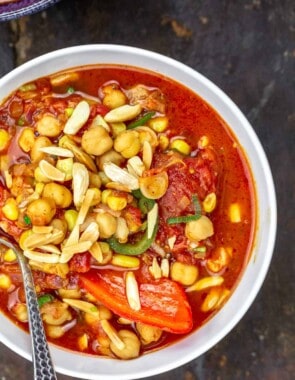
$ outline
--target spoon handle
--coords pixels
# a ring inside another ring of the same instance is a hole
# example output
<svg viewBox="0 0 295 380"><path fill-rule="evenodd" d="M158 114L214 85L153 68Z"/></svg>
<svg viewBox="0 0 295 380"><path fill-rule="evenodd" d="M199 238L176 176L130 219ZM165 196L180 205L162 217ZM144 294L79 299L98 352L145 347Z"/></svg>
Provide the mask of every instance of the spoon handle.
<svg viewBox="0 0 295 380"><path fill-rule="evenodd" d="M31 305L28 308L28 317L30 330L30 334L32 342L32 355L34 370L34 380L55 380L57 379L50 354L42 320L40 314L39 307L31 270L23 254L18 247L5 240L0 237L0 243L4 244L15 251L23 274L23 280L25 291L27 305Z"/></svg>

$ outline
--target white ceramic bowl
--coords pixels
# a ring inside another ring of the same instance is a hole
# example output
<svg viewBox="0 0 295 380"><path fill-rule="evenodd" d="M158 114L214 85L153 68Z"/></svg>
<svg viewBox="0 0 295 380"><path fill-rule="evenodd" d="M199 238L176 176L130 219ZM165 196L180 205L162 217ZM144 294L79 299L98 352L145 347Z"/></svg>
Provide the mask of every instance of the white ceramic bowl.
<svg viewBox="0 0 295 380"><path fill-rule="evenodd" d="M57 371L67 375L87 379L112 380L136 379L158 374L175 368L196 358L208 350L230 332L243 316L252 303L262 285L271 260L276 234L276 203L274 187L271 172L264 151L251 126L239 109L220 89L199 73L177 61L155 53L132 47L112 45L85 45L60 50L44 55L22 65L8 74L0 80L0 99L4 98L19 86L28 81L71 67L98 63L104 63L125 64L145 68L168 76L192 89L211 105L222 117L231 128L246 152L252 171L256 188L258 215L257 228L254 247L250 260L236 289L224 307L200 329L179 342L160 350L130 361L122 361L83 355L61 349L51 344L52 355ZM29 336L20 330L5 317L0 314L0 340L18 354L28 359L32 358Z"/></svg>

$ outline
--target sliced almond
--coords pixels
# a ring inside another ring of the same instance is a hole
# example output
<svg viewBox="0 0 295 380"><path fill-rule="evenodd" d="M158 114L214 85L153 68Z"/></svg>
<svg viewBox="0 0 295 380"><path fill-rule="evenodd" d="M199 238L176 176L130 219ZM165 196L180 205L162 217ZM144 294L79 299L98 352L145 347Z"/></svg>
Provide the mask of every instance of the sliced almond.
<svg viewBox="0 0 295 380"><path fill-rule="evenodd" d="M12 176L9 172L8 170L4 170L4 175L5 179L6 187L10 189L12 186Z"/></svg>
<svg viewBox="0 0 295 380"><path fill-rule="evenodd" d="M108 182L105 186L106 188L116 190L130 193L131 191L131 189L125 185L121 184L117 182Z"/></svg>
<svg viewBox="0 0 295 380"><path fill-rule="evenodd" d="M23 243L23 247L26 249L32 249L38 246L47 244L51 237L51 233L43 234L32 233L25 239Z"/></svg>
<svg viewBox="0 0 295 380"><path fill-rule="evenodd" d="M59 248L52 244L45 244L47 245L43 245L38 247L40 250L52 253L61 254L61 252Z"/></svg>
<svg viewBox="0 0 295 380"><path fill-rule="evenodd" d="M172 236L167 239L168 245L169 246L170 250L173 250L175 242L176 242L176 235L174 235Z"/></svg>
<svg viewBox="0 0 295 380"><path fill-rule="evenodd" d="M126 186L131 190L135 190L139 188L139 182L137 178L118 166L113 163L109 162L105 162L103 166L104 167L104 171L108 178L110 178L112 181L117 182Z"/></svg>
<svg viewBox="0 0 295 380"><path fill-rule="evenodd" d="M134 310L137 311L141 309L141 305L140 301L138 284L136 280L135 276L133 272L129 271L128 273L127 271L125 278L126 294L129 306Z"/></svg>
<svg viewBox="0 0 295 380"><path fill-rule="evenodd" d="M33 226L32 229L33 232L37 234L47 234L52 232L53 230L53 226Z"/></svg>
<svg viewBox="0 0 295 380"><path fill-rule="evenodd" d="M43 175L50 179L54 181L61 182L63 182L65 179L66 174L55 167L45 160L41 160L39 163L39 166L41 171Z"/></svg>
<svg viewBox="0 0 295 380"><path fill-rule="evenodd" d="M97 306L92 303L76 299L63 298L62 300L69 305L82 311L86 313L88 313L94 316L99 317L99 309Z"/></svg>
<svg viewBox="0 0 295 380"><path fill-rule="evenodd" d="M128 160L128 163L132 168L138 177L142 176L143 173L146 168L143 162L139 156L134 156Z"/></svg>
<svg viewBox="0 0 295 380"><path fill-rule="evenodd" d="M159 204L155 203L152 209L148 212L147 217L147 237L149 240L152 236L156 225L158 221L158 205Z"/></svg>
<svg viewBox="0 0 295 380"><path fill-rule="evenodd" d="M97 168L92 158L80 148L67 136L63 136L59 141L59 144L61 147L69 149L73 153L75 158L81 163L85 165L89 170L93 172L97 172Z"/></svg>
<svg viewBox="0 0 295 380"><path fill-rule="evenodd" d="M126 121L131 120L140 114L142 110L142 107L138 104L134 105L130 105L126 104L126 105L121 106L114 109L110 111L104 116L104 120L109 123L113 123L122 122Z"/></svg>
<svg viewBox="0 0 295 380"><path fill-rule="evenodd" d="M87 214L91 206L92 201L95 195L95 191L92 189L88 189L86 192L86 193L81 206L77 219L76 223L79 225L83 224L85 220Z"/></svg>
<svg viewBox="0 0 295 380"><path fill-rule="evenodd" d="M62 248L62 253L59 257L59 262L61 263L65 263L69 261L74 255L78 253L82 253L88 251L92 245L92 242L88 241L82 241L84 242L79 242L76 244L75 244L68 246Z"/></svg>
<svg viewBox="0 0 295 380"><path fill-rule="evenodd" d="M150 169L152 163L153 155L153 150L151 145L148 141L144 141L143 145L142 158L143 163L146 169Z"/></svg>
<svg viewBox="0 0 295 380"><path fill-rule="evenodd" d="M64 128L64 132L65 134L74 135L80 130L87 121L89 117L90 113L90 107L88 103L84 100L83 100L78 103L69 119L67 121Z"/></svg>
<svg viewBox="0 0 295 380"><path fill-rule="evenodd" d="M103 257L103 253L100 244L97 242L95 242L91 247L89 250L90 253L98 263L102 263L104 258Z"/></svg>
<svg viewBox="0 0 295 380"><path fill-rule="evenodd" d="M73 188L73 200L76 207L78 208L81 206L83 198L89 186L89 174L87 169L84 164L78 163L74 163L72 172L73 174L73 182L72 180Z"/></svg>
<svg viewBox="0 0 295 380"><path fill-rule="evenodd" d="M119 350L123 350L125 347L125 343L122 341L117 332L114 328L108 321L109 320L101 320L101 326L111 341Z"/></svg>
<svg viewBox="0 0 295 380"><path fill-rule="evenodd" d="M162 276L168 278L169 276L170 268L169 264L169 260L165 258L164 257L161 261L161 266Z"/></svg>
<svg viewBox="0 0 295 380"><path fill-rule="evenodd" d="M157 260L154 256L152 264L149 268L150 273L152 274L155 279L160 279L162 277L162 273L160 265L159 265Z"/></svg>
<svg viewBox="0 0 295 380"><path fill-rule="evenodd" d="M24 250L24 256L30 259L30 260L34 260L38 262L47 263L52 263L50 264L58 263L59 261L59 255L53 254L46 254L42 253L32 250Z"/></svg>
<svg viewBox="0 0 295 380"><path fill-rule="evenodd" d="M50 146L46 147L43 147L39 148L39 151L52 155L57 156L63 157L67 157L69 158L74 157L74 156L73 152L68 149L55 146Z"/></svg>
<svg viewBox="0 0 295 380"><path fill-rule="evenodd" d="M64 245L64 247L73 245L78 243L79 239L79 226L80 225L76 224L70 234Z"/></svg>
<svg viewBox="0 0 295 380"><path fill-rule="evenodd" d="M83 233L81 235L79 242L86 241L90 241L93 243L97 241L99 237L99 228L97 223L95 222L91 222L87 227Z"/></svg>

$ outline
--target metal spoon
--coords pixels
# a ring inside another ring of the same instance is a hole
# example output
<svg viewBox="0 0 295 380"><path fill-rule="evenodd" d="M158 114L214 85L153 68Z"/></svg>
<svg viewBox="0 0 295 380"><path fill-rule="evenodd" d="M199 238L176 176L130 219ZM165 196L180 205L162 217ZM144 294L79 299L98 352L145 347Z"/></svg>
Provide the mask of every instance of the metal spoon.
<svg viewBox="0 0 295 380"><path fill-rule="evenodd" d="M22 273L26 299L26 302L28 310L28 316L31 340L32 344L32 355L34 371L34 380L55 380L57 379L50 354L42 320L40 313L31 270L23 253L18 246L8 241L4 237L0 237L0 243L12 249L16 254ZM1 230L1 235L4 235Z"/></svg>

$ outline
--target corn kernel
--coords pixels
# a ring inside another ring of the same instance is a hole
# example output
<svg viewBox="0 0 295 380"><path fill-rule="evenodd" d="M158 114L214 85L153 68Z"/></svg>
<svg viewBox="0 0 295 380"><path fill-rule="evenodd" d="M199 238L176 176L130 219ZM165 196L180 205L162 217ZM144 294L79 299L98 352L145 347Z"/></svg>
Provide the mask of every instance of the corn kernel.
<svg viewBox="0 0 295 380"><path fill-rule="evenodd" d="M71 232L76 224L77 219L78 215L78 212L76 210L70 209L71 210L66 210L64 214L65 219L67 223L68 227L68 228Z"/></svg>
<svg viewBox="0 0 295 380"><path fill-rule="evenodd" d="M204 148L208 146L209 144L209 138L205 135L201 137L198 142L198 147L200 148Z"/></svg>
<svg viewBox="0 0 295 380"><path fill-rule="evenodd" d="M160 135L158 141L159 139L159 145L160 149L164 151L165 150L167 149L169 145L169 141L168 137L164 135Z"/></svg>
<svg viewBox="0 0 295 380"><path fill-rule="evenodd" d="M18 219L19 214L19 210L17 206L16 200L13 198L8 198L4 206L2 207L2 211L5 217L10 220L14 221Z"/></svg>
<svg viewBox="0 0 295 380"><path fill-rule="evenodd" d="M115 211L120 211L124 209L127 205L127 200L125 197L121 197L117 196L109 195L107 198L106 202L109 208Z"/></svg>
<svg viewBox="0 0 295 380"><path fill-rule="evenodd" d="M26 249L24 245L25 240L33 233L31 229L29 230L27 230L22 233L19 240L19 245L22 250L25 250Z"/></svg>
<svg viewBox="0 0 295 380"><path fill-rule="evenodd" d="M78 346L80 351L83 351L87 349L88 347L88 337L86 333L84 333L84 334L78 337Z"/></svg>
<svg viewBox="0 0 295 380"><path fill-rule="evenodd" d="M60 159L57 161L56 168L66 174L65 179L65 181L71 180L72 178L73 162L73 158L67 158L65 159Z"/></svg>
<svg viewBox="0 0 295 380"><path fill-rule="evenodd" d="M147 123L149 127L151 127L154 131L159 133L163 132L167 129L168 125L168 118L165 116L160 116L150 119Z"/></svg>
<svg viewBox="0 0 295 380"><path fill-rule="evenodd" d="M189 155L191 151L191 148L187 142L181 139L174 139L170 144L170 148L176 150L181 153L185 155Z"/></svg>
<svg viewBox="0 0 295 380"><path fill-rule="evenodd" d="M42 194L44 187L44 183L40 182L37 182L35 186L35 192L40 195Z"/></svg>
<svg viewBox="0 0 295 380"><path fill-rule="evenodd" d="M9 134L6 130L2 129L0 129L0 153L4 152L7 148L9 144L10 139L10 135Z"/></svg>
<svg viewBox="0 0 295 380"><path fill-rule="evenodd" d="M101 201L103 204L107 204L107 198L112 194L112 190L108 189L107 190L103 190L101 194Z"/></svg>
<svg viewBox="0 0 295 380"><path fill-rule="evenodd" d="M111 264L127 268L135 268L139 267L140 261L137 257L127 256L129 255L114 254L111 261Z"/></svg>
<svg viewBox="0 0 295 380"><path fill-rule="evenodd" d="M4 260L4 261L8 262L12 262L16 260L16 258L17 258L15 253L12 249L8 249L4 254L3 258Z"/></svg>
<svg viewBox="0 0 295 380"><path fill-rule="evenodd" d="M101 191L97 188L93 187L95 188L90 188L93 192L94 196L93 197L92 203L91 201L91 206L94 206L98 204L99 202L100 204L101 198Z"/></svg>
<svg viewBox="0 0 295 380"><path fill-rule="evenodd" d="M0 288L3 289L7 289L5 290L9 289L12 283L10 277L8 275L1 273L0 274Z"/></svg>
<svg viewBox="0 0 295 380"><path fill-rule="evenodd" d="M206 197L203 202L203 207L205 212L209 213L213 211L215 209L216 205L216 194L214 193L209 193Z"/></svg>
<svg viewBox="0 0 295 380"><path fill-rule="evenodd" d="M240 205L237 203L232 203L229 208L229 218L232 223L237 223L241 222L241 214Z"/></svg>

